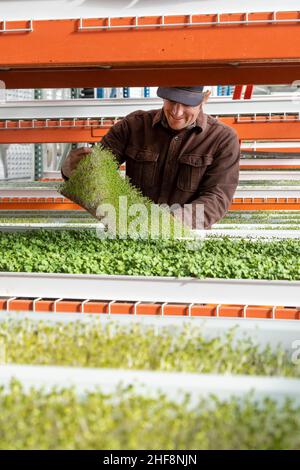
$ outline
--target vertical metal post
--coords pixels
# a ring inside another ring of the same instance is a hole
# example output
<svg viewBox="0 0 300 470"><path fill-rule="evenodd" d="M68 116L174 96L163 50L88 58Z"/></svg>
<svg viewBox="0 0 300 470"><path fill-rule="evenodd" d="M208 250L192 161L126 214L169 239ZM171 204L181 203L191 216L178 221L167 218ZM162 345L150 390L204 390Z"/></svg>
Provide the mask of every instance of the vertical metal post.
<svg viewBox="0 0 300 470"><path fill-rule="evenodd" d="M43 149L42 144L34 144L34 163L35 161L34 168L34 179L37 180L43 177Z"/></svg>
<svg viewBox="0 0 300 470"><path fill-rule="evenodd" d="M129 98L130 96L130 88L128 87L123 87L123 97L125 98Z"/></svg>
<svg viewBox="0 0 300 470"><path fill-rule="evenodd" d="M35 89L34 92L34 99L38 99L36 100L42 99L42 89Z"/></svg>
<svg viewBox="0 0 300 470"><path fill-rule="evenodd" d="M105 92L104 88L96 88L96 98L101 99L105 98L104 97L104 90Z"/></svg>
<svg viewBox="0 0 300 470"><path fill-rule="evenodd" d="M80 94L80 89L76 88L71 88L71 99L75 99L79 98Z"/></svg>
<svg viewBox="0 0 300 470"><path fill-rule="evenodd" d="M233 97L232 98L233 100L237 100L242 99L243 85L236 85L234 89Z"/></svg>
<svg viewBox="0 0 300 470"><path fill-rule="evenodd" d="M9 146L9 144L4 144L0 145L0 162L2 162L3 168L3 173L4 179L5 181L8 177L8 170L7 157L7 153Z"/></svg>
<svg viewBox="0 0 300 470"><path fill-rule="evenodd" d="M34 180L37 180L43 177L43 149L42 144L39 144L35 143L34 146ZM42 99L42 89L35 89L34 92L34 99L38 100Z"/></svg>
<svg viewBox="0 0 300 470"><path fill-rule="evenodd" d="M244 99L251 99L254 87L254 85L247 85L246 88L244 96Z"/></svg>
<svg viewBox="0 0 300 470"><path fill-rule="evenodd" d="M61 166L67 154L67 151L74 150L77 148L77 144L75 143L73 143L68 146L66 146L61 159L59 163L59 168L61 168ZM71 99L76 99L80 98L80 93L81 89L79 88L71 88Z"/></svg>

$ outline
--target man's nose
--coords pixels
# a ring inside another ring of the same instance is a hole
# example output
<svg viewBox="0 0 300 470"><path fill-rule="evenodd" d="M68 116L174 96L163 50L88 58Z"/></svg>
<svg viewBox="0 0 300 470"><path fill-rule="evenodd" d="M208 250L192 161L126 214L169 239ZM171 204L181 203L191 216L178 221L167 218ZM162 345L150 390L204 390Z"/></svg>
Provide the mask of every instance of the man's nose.
<svg viewBox="0 0 300 470"><path fill-rule="evenodd" d="M174 116L178 116L178 117L182 115L183 113L183 107L180 103L176 103L175 105L174 103L173 111L172 109L173 113Z"/></svg>

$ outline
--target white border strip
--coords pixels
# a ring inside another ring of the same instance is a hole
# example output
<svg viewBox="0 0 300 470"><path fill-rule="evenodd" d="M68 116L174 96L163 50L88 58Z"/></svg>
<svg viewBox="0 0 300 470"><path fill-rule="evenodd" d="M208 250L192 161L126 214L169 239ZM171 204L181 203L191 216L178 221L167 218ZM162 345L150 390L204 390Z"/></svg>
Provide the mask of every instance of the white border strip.
<svg viewBox="0 0 300 470"><path fill-rule="evenodd" d="M295 181L300 181L300 171L288 171L290 170L280 171L276 170L272 171L271 170L267 171L262 170L258 171L254 170L241 170L239 176L239 182L246 181L286 181L290 180ZM288 147L287 150L288 152Z"/></svg>
<svg viewBox="0 0 300 470"><path fill-rule="evenodd" d="M31 297L78 299L110 300L183 303L204 303L254 305L278 305L295 307L300 306L300 281L282 281L227 279L207 279L143 276L86 275L82 274L25 273L0 272L0 297Z"/></svg>
<svg viewBox="0 0 300 470"><path fill-rule="evenodd" d="M205 238L219 237L242 238L264 239L267 241L271 241L274 239L300 239L300 230L286 230L282 229L278 230L257 229L259 230L251 229L247 229L239 228L235 227L235 229L231 228L225 229L221 228L219 229L215 228L204 234ZM297 225L297 223L294 224Z"/></svg>
<svg viewBox="0 0 300 470"><path fill-rule="evenodd" d="M66 198L59 193L55 188L51 187L32 187L28 188L24 187L23 188L19 187L6 187L0 186L0 198L25 198L23 197L30 198L61 198L65 200Z"/></svg>
<svg viewBox="0 0 300 470"><path fill-rule="evenodd" d="M240 185L237 189L234 195L235 198L300 198L300 186L278 186L274 187L264 186L244 186Z"/></svg>
<svg viewBox="0 0 300 470"><path fill-rule="evenodd" d="M162 107L163 101L159 98L115 98L113 99L85 99L57 100L51 101L47 100L29 101L29 100L21 102L15 101L10 101L6 102L1 105L1 119L22 119L62 119L109 118L113 119L123 117L137 110L149 111L154 109L158 109ZM218 116L225 116L265 114L270 114L298 113L299 101L299 95L291 93L284 96L272 95L253 95L251 100L234 100L230 97L217 96L211 97L205 107L205 112L211 115Z"/></svg>
<svg viewBox="0 0 300 470"><path fill-rule="evenodd" d="M278 186L274 187L264 186L244 186L240 185L237 189L234 195L235 198L242 198L240 197L251 198L257 197L264 198L300 198L300 183L299 186ZM2 198L61 198L65 200L67 199L59 193L59 191L51 187L34 187L26 188L14 187L16 188L2 186L0 189L0 203Z"/></svg>
<svg viewBox="0 0 300 470"><path fill-rule="evenodd" d="M1 16L7 20L21 20L28 17L29 12L32 19L40 20L61 19L70 19L82 17L89 17L100 18L106 16L112 17L117 16L123 17L137 15L141 16L164 15L210 14L223 13L229 13L279 11L297 11L299 7L299 0L286 0L283 4L282 0L254 0L250 3L245 0L230 0L230 2L222 0L216 0L212 3L211 0L193 0L185 1L164 0L157 2L149 2L149 0L141 0L137 1L129 0L114 0L98 2L94 0L43 0L45 1L35 0L20 1L14 0L1 0Z"/></svg>
<svg viewBox="0 0 300 470"><path fill-rule="evenodd" d="M230 376L214 374L198 374L167 372L133 371L110 369L95 369L47 366L35 366L5 365L0 367L0 385L7 387L13 378L21 382L25 391L29 391L31 387L37 389L42 387L47 391L55 387L59 389L74 387L78 394L100 390L105 393L114 393L120 385L125 387L134 386L136 394L157 396L158 392L163 392L170 400L180 401L184 399L184 394L190 394L192 402L201 398L207 398L212 394L221 400L226 401L233 397L244 398L246 394L253 392L256 400L262 400L268 398L281 402L288 398L292 399L295 405L300 403L300 380L280 377L237 376Z"/></svg>
<svg viewBox="0 0 300 470"><path fill-rule="evenodd" d="M225 224L224 228L222 227L215 226L212 230L194 231L196 237L201 239L208 238L228 237L233 238L243 238L262 239L266 241L271 241L274 239L296 239L300 238L300 230L286 229L275 230L277 229L262 230L257 226L244 228L243 223L239 226L235 225L231 227ZM52 230L103 230L103 225L99 222L94 224L76 223L5 223L1 223L0 219L0 232L24 232L34 230L39 230L43 229ZM297 225L296 221L293 226Z"/></svg>
<svg viewBox="0 0 300 470"><path fill-rule="evenodd" d="M245 166L255 166L253 167L260 166L265 169L271 165L280 169L288 168L290 166L300 166L300 159L290 154L288 159L283 157L277 158L240 158L240 168L242 171Z"/></svg>
<svg viewBox="0 0 300 470"><path fill-rule="evenodd" d="M49 230L49 229L56 230L90 230L88 229L97 230L103 230L104 226L100 222L96 223L71 223L57 222L33 223L35 222L29 223L25 223L27 222L21 223L2 223L0 218L0 232L14 232L18 231L19 232L44 229Z"/></svg>

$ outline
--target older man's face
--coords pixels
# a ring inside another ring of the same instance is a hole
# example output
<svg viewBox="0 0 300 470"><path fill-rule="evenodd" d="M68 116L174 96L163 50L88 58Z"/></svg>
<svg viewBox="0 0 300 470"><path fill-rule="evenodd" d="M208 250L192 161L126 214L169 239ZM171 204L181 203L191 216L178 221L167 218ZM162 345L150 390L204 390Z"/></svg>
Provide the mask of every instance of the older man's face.
<svg viewBox="0 0 300 470"><path fill-rule="evenodd" d="M169 126L174 130L181 130L185 128L191 124L196 120L201 108L202 104L194 107L181 104L170 100L164 99L163 110Z"/></svg>

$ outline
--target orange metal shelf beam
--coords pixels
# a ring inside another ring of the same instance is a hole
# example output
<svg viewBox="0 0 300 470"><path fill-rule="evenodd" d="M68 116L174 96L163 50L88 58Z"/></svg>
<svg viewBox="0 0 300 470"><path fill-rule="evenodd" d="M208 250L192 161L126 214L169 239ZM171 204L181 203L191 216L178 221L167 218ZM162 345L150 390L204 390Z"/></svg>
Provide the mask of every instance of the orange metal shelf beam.
<svg viewBox="0 0 300 470"><path fill-rule="evenodd" d="M19 198L0 198L0 210L51 210L56 211L63 210L61 211L72 210L79 210L83 211L84 209L78 205L74 203L69 200L62 197L56 198Z"/></svg>
<svg viewBox="0 0 300 470"><path fill-rule="evenodd" d="M300 138L300 118L296 115L294 116L272 116L270 119L269 116L262 116L224 117L220 118L220 120L236 130L239 136L240 140L275 140L279 137L288 140L296 140Z"/></svg>
<svg viewBox="0 0 300 470"><path fill-rule="evenodd" d="M80 21L76 19L43 21L12 21L0 24L0 49L1 65L0 80L6 81L6 87L17 88L104 86L174 85L219 84L221 78L222 84L267 83L290 83L298 77L300 69L299 48L300 11L287 12L273 12L200 15L165 16L88 19ZM86 69L80 71L75 68Z"/></svg>
<svg viewBox="0 0 300 470"><path fill-rule="evenodd" d="M299 143L299 147L290 147L292 148L286 147L287 148L281 147L272 147L261 148L263 147L255 148L244 147L242 141L241 145L241 150L245 153L250 152L254 152L259 156L260 154L264 154L268 153L272 154L273 153L281 153L288 154L299 153L300 156L300 140Z"/></svg>
<svg viewBox="0 0 300 470"><path fill-rule="evenodd" d="M300 210L300 198L234 198L229 210L248 210L246 211L257 210Z"/></svg>
<svg viewBox="0 0 300 470"><path fill-rule="evenodd" d="M27 143L82 142L99 142L116 120L110 119L101 120L97 119L60 119L56 120L52 119L32 120L4 120L0 121L0 143ZM280 136L284 136L284 140L299 140L300 136L300 120L297 115L285 116L258 116L255 118L251 116L243 117L237 117L235 116L218 118L223 122L236 130L239 136L240 140L275 140Z"/></svg>
<svg viewBox="0 0 300 470"><path fill-rule="evenodd" d="M259 164L257 165L248 165L241 160L240 163L240 169L245 170L262 170L275 169L280 170L284 169L288 170L290 169L294 170L296 169L300 169L300 165L285 165L284 162L282 164L274 165L268 165L266 159L266 164L264 165Z"/></svg>
<svg viewBox="0 0 300 470"><path fill-rule="evenodd" d="M221 81L225 85L246 83L249 79L256 84L266 84L291 83L300 76L300 62L295 64L279 62L274 62L267 65L260 63L248 65L235 63L186 66L146 67L141 68L119 67L115 69L99 69L84 68L62 69L52 68L26 69L0 70L0 80L4 81L7 88L70 88L93 87L116 87L129 86L133 87L144 86L176 86L180 85L191 86L202 84L218 85Z"/></svg>
<svg viewBox="0 0 300 470"><path fill-rule="evenodd" d="M41 177L43 178L39 178L38 181L43 182L63 182L63 178L45 178Z"/></svg>
<svg viewBox="0 0 300 470"><path fill-rule="evenodd" d="M63 210L61 211L72 210L84 210L83 208L67 199L61 198L19 198L0 198L0 210L51 210L56 211ZM234 198L229 210L300 210L300 198Z"/></svg>
<svg viewBox="0 0 300 470"><path fill-rule="evenodd" d="M83 303L79 301L74 301L65 299L61 300L54 299L52 300L47 299L34 300L18 298L9 302L9 310L16 310L40 312L49 312L58 313L65 312L69 313L108 314L109 302L101 301L91 301ZM200 316L234 318L243 318L245 315L245 305L227 305L205 304L189 306L188 304L170 304L164 305L164 316L188 316L190 311L190 316L196 317ZM281 306L277 307L274 312L274 306L246 306L246 318L273 319L300 320L300 310L296 308L288 308ZM136 310L136 315L146 315L161 316L162 312L162 305L155 303L141 303L137 305L129 302L117 302L111 305L111 314L133 314ZM0 310L6 310L7 306L7 299L0 299Z"/></svg>
<svg viewBox="0 0 300 470"><path fill-rule="evenodd" d="M108 131L115 121L111 120L105 120L106 124L101 124L100 120L86 119L60 119L56 120L50 119L44 120L34 120L0 121L0 143L47 143L64 142L68 143L79 142L98 142Z"/></svg>

